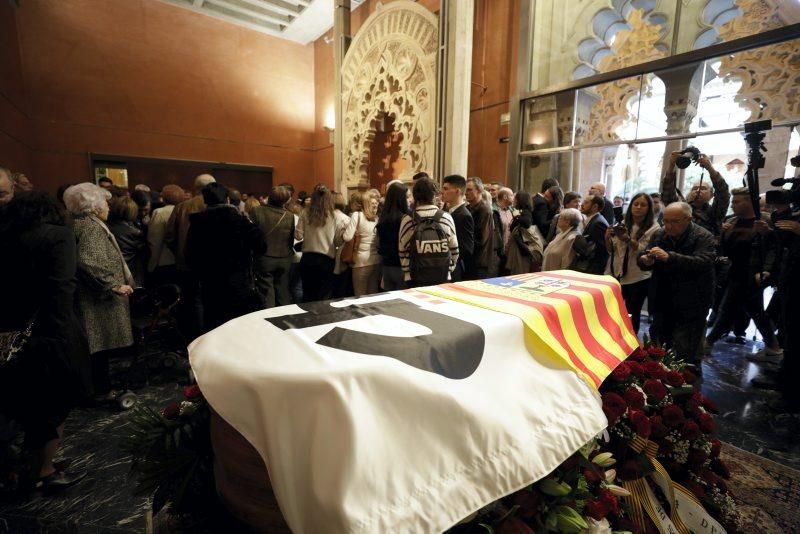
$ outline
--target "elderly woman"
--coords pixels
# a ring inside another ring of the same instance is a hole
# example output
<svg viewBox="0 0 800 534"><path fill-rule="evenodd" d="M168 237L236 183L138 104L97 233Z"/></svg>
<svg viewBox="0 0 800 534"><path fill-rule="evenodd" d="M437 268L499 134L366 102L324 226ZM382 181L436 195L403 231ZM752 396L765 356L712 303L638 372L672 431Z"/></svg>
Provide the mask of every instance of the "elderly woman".
<svg viewBox="0 0 800 534"><path fill-rule="evenodd" d="M111 196L109 192L92 183L81 183L67 189L64 194L65 205L73 217L73 227L77 243L77 281L76 302L78 314L87 336L92 362L92 378L95 395L113 398L109 374L109 358L115 351L133 345L128 297L133 293L133 279L115 238L105 224L109 211L108 201Z"/></svg>
<svg viewBox="0 0 800 534"><path fill-rule="evenodd" d="M549 244L545 250L543 259L542 270L547 271L564 269L568 269L575 257L575 253L572 246L577 236L581 235L583 222L583 218L579 210L572 208L566 208L561 210L558 221L558 233L554 239Z"/></svg>

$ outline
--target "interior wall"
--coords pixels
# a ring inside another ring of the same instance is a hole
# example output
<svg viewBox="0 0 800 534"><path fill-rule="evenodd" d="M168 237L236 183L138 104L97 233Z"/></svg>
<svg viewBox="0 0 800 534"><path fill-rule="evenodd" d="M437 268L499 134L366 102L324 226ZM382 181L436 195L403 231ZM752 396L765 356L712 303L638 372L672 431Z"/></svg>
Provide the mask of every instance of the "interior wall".
<svg viewBox="0 0 800 534"><path fill-rule="evenodd" d="M501 114L508 113L516 84L516 71L518 48L516 44L519 31L520 2L513 0L475 0L474 33L470 119L468 175L481 177L486 182L498 181L507 184L506 167L509 143L500 141L509 137L509 124L501 125Z"/></svg>
<svg viewBox="0 0 800 534"><path fill-rule="evenodd" d="M83 181L89 177L89 152L271 166L275 182L299 182L314 174L315 99L314 94L314 47L282 40L154 0L128 0L111 5L105 0L25 0L17 11L17 22L21 39L22 63L31 109L31 125L33 132L32 177L40 188L54 191L60 183Z"/></svg>
<svg viewBox="0 0 800 534"><path fill-rule="evenodd" d="M0 5L0 166L7 167L14 172L24 172L33 179L30 157L31 146L30 111L23 78L18 30L15 10L10 2L2 1Z"/></svg>

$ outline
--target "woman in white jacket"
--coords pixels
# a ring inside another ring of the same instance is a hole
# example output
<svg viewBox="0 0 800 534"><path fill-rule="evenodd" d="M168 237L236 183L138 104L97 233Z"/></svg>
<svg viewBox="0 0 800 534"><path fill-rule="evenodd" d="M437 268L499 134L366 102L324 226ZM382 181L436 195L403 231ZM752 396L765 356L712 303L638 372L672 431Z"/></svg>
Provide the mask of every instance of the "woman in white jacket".
<svg viewBox="0 0 800 534"><path fill-rule="evenodd" d="M381 275L381 259L377 247L378 243L375 228L378 220L377 213L379 200L374 194L354 192L351 198L350 206L353 212L350 217L350 223L344 233L343 241L347 243L358 236L357 248L353 251L352 275L354 294L358 297L379 292Z"/></svg>
<svg viewBox="0 0 800 534"><path fill-rule="evenodd" d="M572 208L565 208L560 211L557 225L558 232L553 240L549 243L544 252L542 271L550 271L555 270L568 269L572 262L575 256L573 245L575 238L582 234L583 218L579 210Z"/></svg>

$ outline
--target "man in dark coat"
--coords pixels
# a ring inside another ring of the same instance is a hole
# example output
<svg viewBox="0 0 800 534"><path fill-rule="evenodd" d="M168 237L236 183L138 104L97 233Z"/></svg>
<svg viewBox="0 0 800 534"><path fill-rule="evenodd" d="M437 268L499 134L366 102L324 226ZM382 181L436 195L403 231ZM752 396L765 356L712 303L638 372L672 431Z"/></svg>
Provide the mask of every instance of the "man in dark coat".
<svg viewBox="0 0 800 534"><path fill-rule="evenodd" d="M603 197L596 195L589 195L584 200L581 206L581 212L587 219L582 235L575 239L573 246L576 255L571 268L577 271L592 274L603 275L609 255L605 245L605 233L609 225L604 216L600 213L605 203Z"/></svg>
<svg viewBox="0 0 800 534"><path fill-rule="evenodd" d="M711 184L706 181L695 184L685 199L692 208L693 222L701 226L718 238L731 201L730 189L721 174L715 170L709 158L704 154L699 157L697 164L709 173ZM662 181L662 201L665 206L682 199L676 185L677 177L675 164L681 153L672 151L667 167L667 171Z"/></svg>
<svg viewBox="0 0 800 534"><path fill-rule="evenodd" d="M653 270L648 300L650 312L653 320L650 333L654 341L672 347L680 358L700 369L701 342L705 335L706 317L713 300L714 278L715 242L713 234L692 221L692 209L687 203L675 202L664 209L664 228L655 233L646 250L639 255L638 263L642 270Z"/></svg>
<svg viewBox="0 0 800 534"><path fill-rule="evenodd" d="M466 279L480 280L494 276L496 267L496 256L494 244L494 221L490 205L484 201L482 196L484 189L481 179L472 177L468 179L466 185L466 201L474 222L474 248L472 265L468 267Z"/></svg>
<svg viewBox="0 0 800 534"><path fill-rule="evenodd" d="M448 210L454 220L459 248L459 259L453 272L453 281L460 281L464 279L465 273L474 270L473 260L475 237L474 220L464 200L464 195L466 188L466 180L463 176L453 175L444 178L442 188L442 199L446 202Z"/></svg>
<svg viewBox="0 0 800 534"><path fill-rule="evenodd" d="M532 197L533 205L533 209L532 214L533 218L533 222L538 228L543 236L548 236L549 227L558 207L553 205L553 200L547 191L551 187L560 185L555 178L548 178L543 181L540 192Z"/></svg>
<svg viewBox="0 0 800 534"><path fill-rule="evenodd" d="M203 199L207 207L205 211L191 215L186 248L187 263L199 279L204 311L204 328L208 331L234 318L264 308L263 302L255 289L253 270L253 258L267 252L263 235L258 228L229 203L227 187L217 183L210 183L203 190Z"/></svg>
<svg viewBox="0 0 800 534"><path fill-rule="evenodd" d="M598 182L591 184L588 195L599 196L605 201L600 213L609 224L613 224L615 220L613 209L613 202L605 196L606 188L605 184L601 182Z"/></svg>

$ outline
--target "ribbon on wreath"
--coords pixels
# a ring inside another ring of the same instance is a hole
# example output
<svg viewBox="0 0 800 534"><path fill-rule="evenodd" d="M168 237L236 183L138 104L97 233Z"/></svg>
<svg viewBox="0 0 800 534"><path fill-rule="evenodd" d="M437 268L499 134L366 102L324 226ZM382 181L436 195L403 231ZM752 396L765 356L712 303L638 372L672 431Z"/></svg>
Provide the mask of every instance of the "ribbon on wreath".
<svg viewBox="0 0 800 534"><path fill-rule="evenodd" d="M725 534L725 529L707 513L700 501L688 490L681 485L672 481L664 466L656 459L658 444L637 435L629 445L636 453L644 453L653 465L655 471L648 476L659 486L669 504L670 510L669 515L657 498L645 477L623 482L623 486L632 494L627 498L630 503L634 523L645 530L645 513L662 533L675 534L705 533L712 534Z"/></svg>

